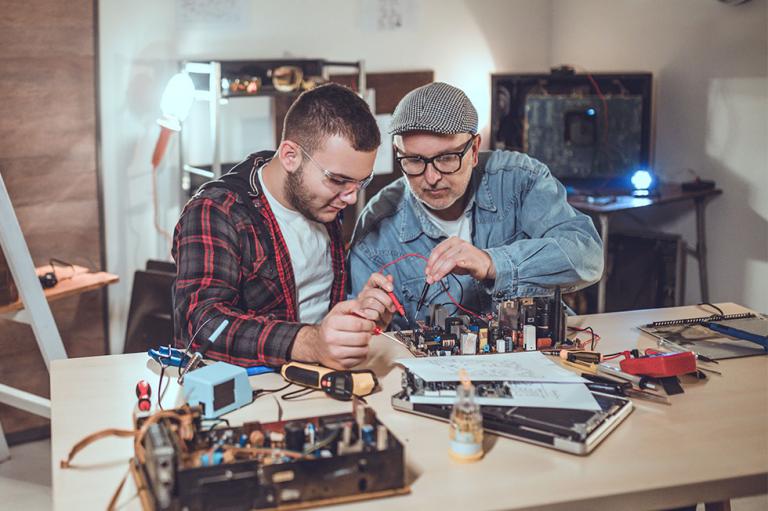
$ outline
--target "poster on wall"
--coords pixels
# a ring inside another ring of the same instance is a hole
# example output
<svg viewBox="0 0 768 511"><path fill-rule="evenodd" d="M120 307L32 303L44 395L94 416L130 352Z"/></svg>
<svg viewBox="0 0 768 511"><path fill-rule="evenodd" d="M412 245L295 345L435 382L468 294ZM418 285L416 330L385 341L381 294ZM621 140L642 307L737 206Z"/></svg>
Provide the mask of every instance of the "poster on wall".
<svg viewBox="0 0 768 511"><path fill-rule="evenodd" d="M176 23L178 28L182 30L203 29L216 29L232 31L246 30L251 24L251 3L247 0L176 0Z"/></svg>

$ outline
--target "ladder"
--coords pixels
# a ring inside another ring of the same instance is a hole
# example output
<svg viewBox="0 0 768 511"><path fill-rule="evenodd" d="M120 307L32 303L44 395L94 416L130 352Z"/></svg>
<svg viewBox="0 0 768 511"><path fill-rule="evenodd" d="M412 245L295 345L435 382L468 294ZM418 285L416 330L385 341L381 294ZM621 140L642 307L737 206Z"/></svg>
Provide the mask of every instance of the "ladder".
<svg viewBox="0 0 768 511"><path fill-rule="evenodd" d="M24 238L3 179L0 172L0 247L3 251L25 309L1 315L0 318L29 324L32 328L38 346L49 371L51 361L68 358L63 343L36 273L32 258ZM0 383L0 402L19 409L50 419L51 413L51 403L49 399ZM0 423L0 462L10 459L10 452Z"/></svg>

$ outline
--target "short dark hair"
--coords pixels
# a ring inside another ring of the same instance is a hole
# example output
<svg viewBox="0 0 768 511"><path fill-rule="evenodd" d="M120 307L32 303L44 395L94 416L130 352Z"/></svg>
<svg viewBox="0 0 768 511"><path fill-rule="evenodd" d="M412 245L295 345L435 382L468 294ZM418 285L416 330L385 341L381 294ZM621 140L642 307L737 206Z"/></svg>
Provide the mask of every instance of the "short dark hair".
<svg viewBox="0 0 768 511"><path fill-rule="evenodd" d="M307 152L311 153L320 148L328 137L337 135L346 139L356 151L370 152L378 148L381 142L380 132L375 120L366 102L348 87L332 83L319 86L301 94L289 109L284 120L282 140L291 140L302 145Z"/></svg>

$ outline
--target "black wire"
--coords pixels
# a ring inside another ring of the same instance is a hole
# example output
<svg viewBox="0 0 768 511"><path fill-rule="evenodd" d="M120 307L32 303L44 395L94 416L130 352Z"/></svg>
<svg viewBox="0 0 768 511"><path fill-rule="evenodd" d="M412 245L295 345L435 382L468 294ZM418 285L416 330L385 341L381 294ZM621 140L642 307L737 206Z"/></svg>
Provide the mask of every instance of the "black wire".
<svg viewBox="0 0 768 511"><path fill-rule="evenodd" d="M224 418L217 418L215 419L211 419L212 425L208 428L207 432L209 432L213 430L219 425L223 423L229 428L230 426L228 419Z"/></svg>
<svg viewBox="0 0 768 511"><path fill-rule="evenodd" d="M698 304L698 306L708 306L714 309L718 312L720 316L724 316L725 314L723 310L717 306L711 303L707 302L703 302Z"/></svg>
<svg viewBox="0 0 768 511"><path fill-rule="evenodd" d="M162 386L163 378L165 370L167 366L161 363L161 369L159 377L157 397L157 405L160 410L164 410L164 409L161 403L163 393Z"/></svg>
<svg viewBox="0 0 768 511"><path fill-rule="evenodd" d="M286 401L290 400L294 400L305 396L317 391L317 389L309 388L301 388L282 395L281 399Z"/></svg>
<svg viewBox="0 0 768 511"><path fill-rule="evenodd" d="M253 390L253 398L254 400L265 395L274 393L279 392L286 389L294 383L288 383L281 387L273 389L263 389Z"/></svg>
<svg viewBox="0 0 768 511"><path fill-rule="evenodd" d="M58 281L67 280L73 278L76 272L76 269L73 263L56 258L49 258L49 264L54 275L56 275L56 268L54 263L57 263L62 266L69 266L72 271L71 275L60 278L57 277Z"/></svg>

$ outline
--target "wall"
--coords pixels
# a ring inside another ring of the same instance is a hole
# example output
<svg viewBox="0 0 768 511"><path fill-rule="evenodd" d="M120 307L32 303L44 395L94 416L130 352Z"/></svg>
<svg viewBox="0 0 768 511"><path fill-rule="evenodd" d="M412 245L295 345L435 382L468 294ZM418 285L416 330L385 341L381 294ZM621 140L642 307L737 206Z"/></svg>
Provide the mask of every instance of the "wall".
<svg viewBox="0 0 768 511"><path fill-rule="evenodd" d="M687 169L693 169L703 178L715 180L725 194L712 200L707 210L707 230L709 249L710 301L736 301L757 310L768 311L768 128L768 5L765 0L754 0L744 5L732 6L711 0L555 0L552 4L551 50L550 63L579 65L592 71L640 70L653 72L656 80L656 107L655 170L670 181L685 181L693 176ZM695 238L695 216L685 207L667 206L655 212L638 212L639 223L683 234L689 241ZM700 299L697 268L694 260L689 258L686 303L698 303Z"/></svg>
<svg viewBox="0 0 768 511"><path fill-rule="evenodd" d="M549 50L550 0L480 1L439 0L400 2L406 13L400 29L380 31L374 28L371 14L382 1L330 0L318 3L295 0L232 1L232 5L243 8L234 19L225 14L215 22L198 22L190 12L177 9L182 4L205 7L207 1L161 2L143 0L134 2L100 1L100 40L102 141L108 270L121 275L121 283L110 290L110 333L113 352L121 352L133 272L151 257L167 258L168 244L153 230L151 212L151 182L149 161L157 131L154 122L159 113L159 97L178 60L198 58L236 59L240 58L317 57L338 60L365 60L368 71L387 71L433 69L437 80L447 81L465 89L477 106L485 134L490 120L490 73L496 71L538 71L546 67ZM174 166L172 145L159 172L160 218L164 228L171 230L178 215L178 171ZM253 149L261 148L265 142L253 139Z"/></svg>
<svg viewBox="0 0 768 511"><path fill-rule="evenodd" d="M14 2L2 0L0 4L0 162L0 169L35 264L43 266L53 257L95 269L101 268L101 244L96 161L96 104L94 4L91 0ZM50 394L48 374L30 327L0 319L0 381L46 397ZM51 307L69 356L104 354L104 323L101 290L54 302ZM0 404L0 418L7 433L16 433L47 424L47 420Z"/></svg>

